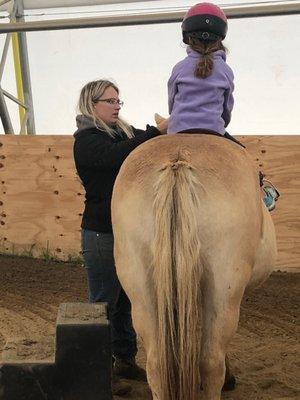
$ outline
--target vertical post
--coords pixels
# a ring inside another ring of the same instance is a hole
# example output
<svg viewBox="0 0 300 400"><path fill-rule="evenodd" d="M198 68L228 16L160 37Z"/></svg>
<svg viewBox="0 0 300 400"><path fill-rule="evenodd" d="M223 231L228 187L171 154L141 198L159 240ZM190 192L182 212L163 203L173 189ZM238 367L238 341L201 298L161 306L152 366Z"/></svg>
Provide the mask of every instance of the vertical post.
<svg viewBox="0 0 300 400"><path fill-rule="evenodd" d="M18 33L14 32L13 34L12 32L12 41L13 53L16 84L18 100L24 103L24 95L23 84L21 67L20 60L19 41L19 37ZM25 117L26 112L24 108L20 104L19 107L19 112L20 126L22 126L23 121ZM20 130L20 134L26 134L26 124L23 129ZM13 16L12 15L11 21L15 21L15 17Z"/></svg>
<svg viewBox="0 0 300 400"><path fill-rule="evenodd" d="M1 86L0 88L0 115L3 127L5 134L14 134L14 132L12 124L10 119L9 114L4 97L3 92Z"/></svg>
<svg viewBox="0 0 300 400"><path fill-rule="evenodd" d="M5 64L9 47L11 37L11 33L9 33L6 35L5 44L3 50L3 51L0 64L0 81L2 80Z"/></svg>
<svg viewBox="0 0 300 400"><path fill-rule="evenodd" d="M5 134L13 134L14 132L12 124L10 118L8 110L6 104L2 89L0 84L0 116ZM1 58L0 67L0 82L1 82L4 70L5 63L8 51L11 35L10 33L6 35L6 38L2 56Z"/></svg>
<svg viewBox="0 0 300 400"><path fill-rule="evenodd" d="M35 134L35 128L34 113L32 95L30 73L28 55L27 41L25 32L18 32L19 40L19 45L20 61L22 73L22 77L24 94L24 99L27 110L26 109L27 117L27 134ZM23 0L15 0L17 3L16 21L24 22L24 7Z"/></svg>

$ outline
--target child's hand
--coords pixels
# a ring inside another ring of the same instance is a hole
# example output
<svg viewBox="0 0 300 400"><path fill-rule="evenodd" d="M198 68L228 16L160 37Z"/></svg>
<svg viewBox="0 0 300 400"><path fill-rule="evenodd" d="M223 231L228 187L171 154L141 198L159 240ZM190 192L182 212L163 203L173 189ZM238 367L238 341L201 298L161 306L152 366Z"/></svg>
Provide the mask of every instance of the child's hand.
<svg viewBox="0 0 300 400"><path fill-rule="evenodd" d="M154 115L155 121L157 125L157 129L162 133L160 134L166 134L167 132L169 118L165 118L156 113Z"/></svg>

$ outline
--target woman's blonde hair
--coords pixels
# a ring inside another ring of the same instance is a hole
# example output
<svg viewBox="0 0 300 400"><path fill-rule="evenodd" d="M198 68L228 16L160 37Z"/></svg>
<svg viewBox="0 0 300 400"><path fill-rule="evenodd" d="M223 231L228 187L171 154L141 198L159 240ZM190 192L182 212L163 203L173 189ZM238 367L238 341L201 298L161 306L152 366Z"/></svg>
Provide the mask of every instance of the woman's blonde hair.
<svg viewBox="0 0 300 400"><path fill-rule="evenodd" d="M112 82L108 80L96 80L86 84L82 89L80 95L78 105L78 111L84 116L93 120L97 128L106 132L112 137L116 137L118 133L118 130L120 130L126 134L130 138L134 136L133 132L132 127L119 117L114 128L113 128L107 124L100 118L96 115L94 106L101 97L106 89L110 87L114 88L118 94L119 92L118 87Z"/></svg>
<svg viewBox="0 0 300 400"><path fill-rule="evenodd" d="M213 63L213 52L220 50L227 51L222 42L222 39L214 42L207 42L207 43L196 38L191 38L190 36L189 41L189 45L191 49L197 52L202 56L199 61L196 67L195 72L195 76L201 78L207 78L212 73L214 61Z"/></svg>

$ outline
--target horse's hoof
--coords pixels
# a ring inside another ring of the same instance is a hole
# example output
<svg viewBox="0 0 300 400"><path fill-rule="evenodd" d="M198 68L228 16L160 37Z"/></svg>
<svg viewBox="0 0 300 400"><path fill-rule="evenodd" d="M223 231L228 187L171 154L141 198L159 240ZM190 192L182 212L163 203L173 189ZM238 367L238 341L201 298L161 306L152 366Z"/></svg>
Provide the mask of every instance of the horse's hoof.
<svg viewBox="0 0 300 400"><path fill-rule="evenodd" d="M231 391L235 389L236 384L236 380L234 375L230 375L225 381L223 386L222 391Z"/></svg>

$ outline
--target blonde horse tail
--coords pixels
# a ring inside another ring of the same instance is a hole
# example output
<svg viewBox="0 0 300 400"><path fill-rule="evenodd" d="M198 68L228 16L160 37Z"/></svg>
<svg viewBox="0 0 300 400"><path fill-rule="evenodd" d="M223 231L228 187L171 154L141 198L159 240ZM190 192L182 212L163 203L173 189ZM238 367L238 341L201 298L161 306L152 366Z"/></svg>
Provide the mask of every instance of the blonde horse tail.
<svg viewBox="0 0 300 400"><path fill-rule="evenodd" d="M156 291L158 323L157 343L158 349L157 354L158 362L157 373L161 382L159 400L195 400L199 398L200 382L199 366L200 362L200 344L201 336L199 320L201 315L200 290L200 283L202 272L202 267L200 259L200 237L198 216L200 208L199 190L200 186L195 170L187 161L178 161L173 163L169 163L161 169L155 187L154 213L155 225L153 276Z"/></svg>

